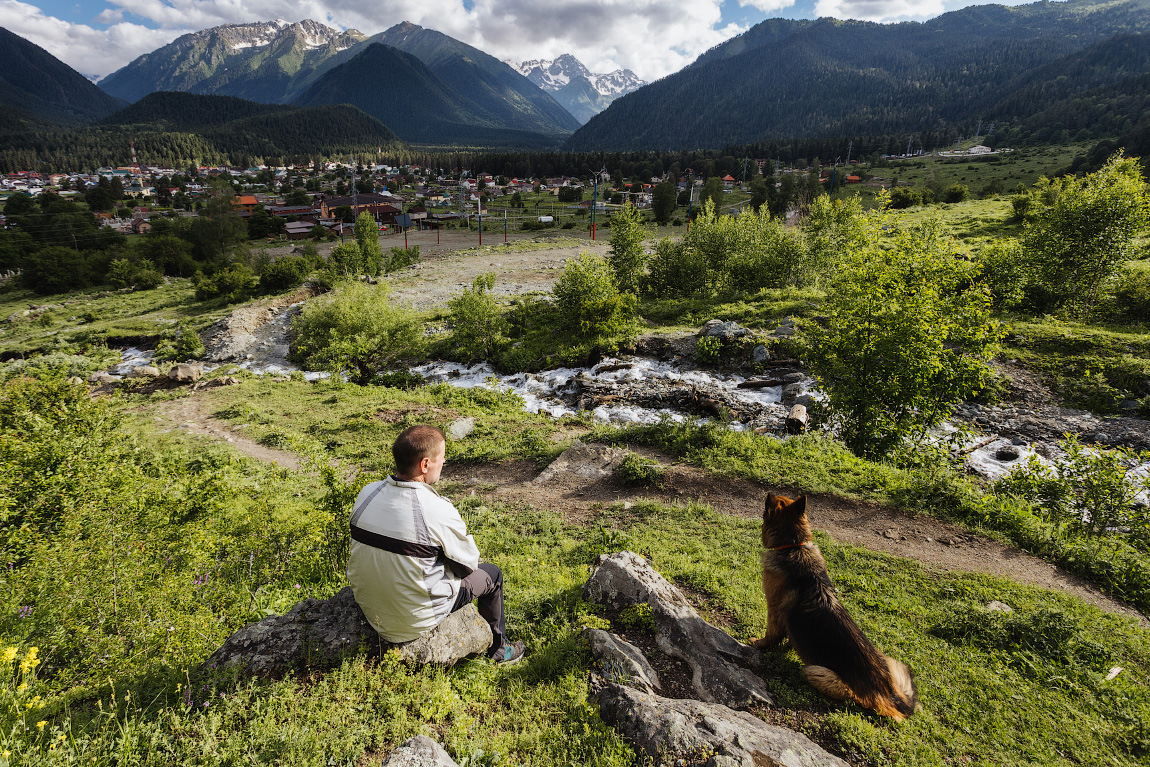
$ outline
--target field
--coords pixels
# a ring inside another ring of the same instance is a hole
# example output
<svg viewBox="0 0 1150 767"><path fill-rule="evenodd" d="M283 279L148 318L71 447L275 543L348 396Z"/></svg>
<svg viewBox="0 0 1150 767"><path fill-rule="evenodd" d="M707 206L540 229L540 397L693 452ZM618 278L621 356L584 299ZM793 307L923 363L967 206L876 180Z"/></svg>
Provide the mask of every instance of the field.
<svg viewBox="0 0 1150 767"><path fill-rule="evenodd" d="M877 646L914 669L924 709L901 725L815 694L787 646L764 654L762 673L779 705L756 714L802 732L853 765L1143 765L1150 752L1150 640L1144 614L1150 603L1147 558L1117 540L1066 537L1028 507L945 461L863 460L825 433L782 440L707 424L605 425L586 411L559 419L526 412L519 396L489 389L305 380L299 373L259 377L230 364L208 372L208 379L233 376L239 383L199 390L138 379L91 391L65 379L107 367L116 355L106 345L155 345L183 322L200 331L237 308L218 299L197 302L188 280L173 280L152 291L97 290L43 298L9 286L0 295L0 350L6 351L0 400L0 516L8 567L0 572L0 765L374 765L414 733L433 736L462 765L648 764L588 703L589 652L580 632L589 625L642 636L643 625L621 623L582 599L581 588L599 554L638 551L684 592L705 618L744 643L764 634L767 610L760 591L758 515L766 492L810 493L812 524L843 602ZM358 488L392 470L389 443L408 424L448 425L464 416L476 419L474 432L449 444L442 492L458 505L483 554L506 571L510 632L530 646L525 662L507 669L474 659L447 670L406 666L394 656L352 655L334 668L306 668L279 680L258 680L199 667L233 631L309 597L327 598L345 585L348 506ZM449 302L484 272L494 272L499 305L550 291L565 262L585 251L605 253L610 229L593 245L584 231L561 231L479 239L475 232L412 233L424 260L388 276L393 298L414 309L434 349L449 349ZM999 313L1009 328L1000 358L1041 378L1059 402L1107 413L1150 378L1150 352L1143 324L1125 319L1085 320ZM823 289L791 287L698 298L643 298L631 334L683 339L710 318L738 321L762 340L787 316L802 322L819 316ZM955 253L969 258L990 240L1020 233L1005 197L900 211L895 228L940 216ZM569 476L543 487L529 481L577 439L620 446L663 466L663 477L635 485L618 476L590 480ZM970 184L990 178L940 164L917 178ZM1037 173L1057 159L1019 155L1010 173ZM671 226L652 234L681 238L684 227ZM1010 613L987 610L992 601L1010 605Z"/></svg>

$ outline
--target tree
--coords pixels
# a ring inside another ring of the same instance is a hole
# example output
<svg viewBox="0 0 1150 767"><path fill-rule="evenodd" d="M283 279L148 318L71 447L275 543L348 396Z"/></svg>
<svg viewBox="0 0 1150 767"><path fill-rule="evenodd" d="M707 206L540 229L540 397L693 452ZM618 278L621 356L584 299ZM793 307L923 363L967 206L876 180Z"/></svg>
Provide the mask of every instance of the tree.
<svg viewBox="0 0 1150 767"><path fill-rule="evenodd" d="M382 252L379 242L379 231L378 226L371 214L364 212L359 215L355 222L354 233L355 239L361 253L364 273L373 276L377 276L384 270L385 266Z"/></svg>
<svg viewBox="0 0 1150 767"><path fill-rule="evenodd" d="M351 207L346 205L335 207L332 213L333 218L337 221L345 223L351 223L355 221L355 215Z"/></svg>
<svg viewBox="0 0 1150 767"><path fill-rule="evenodd" d="M698 201L701 209L706 200L712 200L716 214L722 209L724 195L722 179L718 176L712 176L706 180L702 189L700 197Z"/></svg>
<svg viewBox="0 0 1150 767"><path fill-rule="evenodd" d="M673 179L669 178L654 187L652 199L652 207L655 219L658 223L665 224L669 222L677 206L677 184Z"/></svg>
<svg viewBox="0 0 1150 767"><path fill-rule="evenodd" d="M637 304L637 300L633 294L621 294L614 282L610 267L600 256L584 252L579 258L568 260L552 291L563 328L589 339L599 339L617 335L623 331Z"/></svg>
<svg viewBox="0 0 1150 767"><path fill-rule="evenodd" d="M857 455L874 459L890 454L908 439L920 439L951 414L955 402L981 389L989 371L983 360L992 353L1001 333L989 317L989 292L979 284L970 284L974 276L966 265L954 259L940 223L935 219L899 235L893 249L879 247L878 228L882 218L874 218L863 247L853 253L836 278L821 309L826 319L804 328L805 356L828 398L827 406L832 419L839 424L843 441Z"/></svg>
<svg viewBox="0 0 1150 767"><path fill-rule="evenodd" d="M288 193L285 199L285 204L290 206L309 205L311 204L312 200L311 196L301 189L294 189Z"/></svg>
<svg viewBox="0 0 1150 767"><path fill-rule="evenodd" d="M636 294L644 266L645 256L643 242L650 234L644 225L641 212L634 205L625 204L622 209L611 218L610 250L608 260L617 286L620 291Z"/></svg>
<svg viewBox="0 0 1150 767"><path fill-rule="evenodd" d="M749 203L756 212L760 210L764 204L768 203L769 193L767 183L762 177L757 177L752 180L750 187L751 195Z"/></svg>
<svg viewBox="0 0 1150 767"><path fill-rule="evenodd" d="M495 281L495 273L487 273L476 277L472 285L447 303L451 312L452 341L456 354L465 362L491 360L505 344L508 325L499 306L490 293Z"/></svg>
<svg viewBox="0 0 1150 767"><path fill-rule="evenodd" d="M1136 238L1150 220L1150 198L1137 160L1116 154L1098 171L1080 179L1066 178L1057 185L1056 198L1038 212L1034 221L1026 226L1022 240L1023 255L1055 309L1063 309L1073 316L1084 318L1091 312L1103 285L1117 274L1124 262L1133 257Z"/></svg>

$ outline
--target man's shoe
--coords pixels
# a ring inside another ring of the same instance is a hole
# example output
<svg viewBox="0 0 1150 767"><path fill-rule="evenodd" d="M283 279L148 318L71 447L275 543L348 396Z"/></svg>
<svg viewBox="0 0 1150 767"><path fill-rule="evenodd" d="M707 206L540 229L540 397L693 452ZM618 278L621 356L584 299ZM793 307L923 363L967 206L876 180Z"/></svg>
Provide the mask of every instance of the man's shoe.
<svg viewBox="0 0 1150 767"><path fill-rule="evenodd" d="M524 641L516 641L511 643L505 644L491 655L492 660L497 664L502 665L508 665L516 663L523 658L526 649Z"/></svg>

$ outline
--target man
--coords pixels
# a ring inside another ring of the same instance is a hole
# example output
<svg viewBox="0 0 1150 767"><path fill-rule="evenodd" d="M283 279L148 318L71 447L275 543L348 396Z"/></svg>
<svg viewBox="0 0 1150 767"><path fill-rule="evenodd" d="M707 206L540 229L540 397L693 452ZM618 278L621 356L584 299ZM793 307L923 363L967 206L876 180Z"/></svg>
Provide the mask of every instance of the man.
<svg viewBox="0 0 1150 767"><path fill-rule="evenodd" d="M396 471L384 481L368 484L358 495L350 521L352 542L346 571L356 599L369 622L383 638L395 644L415 639L438 625L446 616L478 598L478 611L491 627L494 640L488 655L498 663L514 663L523 657L524 642L508 642L503 607L502 572L496 565L480 561L478 548L454 505L430 487L439 479L445 460L445 438L442 430L428 425L416 425L400 433L392 448Z"/></svg>

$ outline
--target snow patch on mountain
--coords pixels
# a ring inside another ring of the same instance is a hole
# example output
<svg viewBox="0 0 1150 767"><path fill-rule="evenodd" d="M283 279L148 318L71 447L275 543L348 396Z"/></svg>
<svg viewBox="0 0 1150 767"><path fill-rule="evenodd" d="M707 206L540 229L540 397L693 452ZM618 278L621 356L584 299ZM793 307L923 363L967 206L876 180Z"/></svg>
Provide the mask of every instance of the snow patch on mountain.
<svg viewBox="0 0 1150 767"><path fill-rule="evenodd" d="M553 60L540 59L524 61L519 63L507 62L514 68L544 90L555 92L569 85L573 80L582 79L587 81L595 91L605 96L618 96L636 89L646 83L629 70L621 69L608 73L592 73L576 58L570 54L564 54Z"/></svg>

